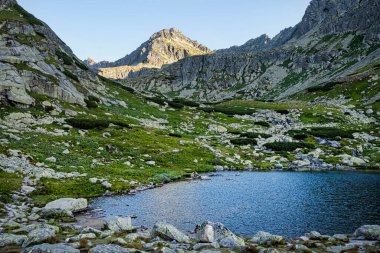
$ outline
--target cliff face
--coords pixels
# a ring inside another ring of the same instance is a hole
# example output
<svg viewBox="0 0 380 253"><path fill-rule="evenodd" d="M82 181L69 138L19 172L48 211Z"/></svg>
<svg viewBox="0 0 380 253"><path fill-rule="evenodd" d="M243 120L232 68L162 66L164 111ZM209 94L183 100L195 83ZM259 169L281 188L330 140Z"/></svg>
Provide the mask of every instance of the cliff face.
<svg viewBox="0 0 380 253"><path fill-rule="evenodd" d="M119 79L128 77L131 73L139 70L143 68L159 68L166 64L169 64L190 56L199 55L210 54L212 51L206 47L200 44L196 41L190 39L177 29L172 28L170 29L164 29L152 35L149 40L143 43L143 44L130 54L114 62L108 62L104 61L99 63L90 64L91 67L100 69L100 74L106 77Z"/></svg>
<svg viewBox="0 0 380 253"><path fill-rule="evenodd" d="M102 91L103 89L97 76L94 72L90 70L77 58L66 44L44 23L23 9L13 0L1 0L0 5L0 104L21 106L22 107L29 106L35 104L35 95L45 95L63 100L72 103L84 105L84 99L87 95Z"/></svg>
<svg viewBox="0 0 380 253"><path fill-rule="evenodd" d="M255 98L280 99L312 86L328 82L337 79L344 79L356 73L361 69L379 61L380 27L380 2L368 0L313 0L307 9L301 22L295 26L285 29L272 39L265 35L249 41L241 46L218 51L214 54L186 58L163 68L154 74L142 75L134 74L137 78L124 80L126 84L142 91L148 90L152 92L184 97L199 100L220 100L234 97L243 98Z"/></svg>

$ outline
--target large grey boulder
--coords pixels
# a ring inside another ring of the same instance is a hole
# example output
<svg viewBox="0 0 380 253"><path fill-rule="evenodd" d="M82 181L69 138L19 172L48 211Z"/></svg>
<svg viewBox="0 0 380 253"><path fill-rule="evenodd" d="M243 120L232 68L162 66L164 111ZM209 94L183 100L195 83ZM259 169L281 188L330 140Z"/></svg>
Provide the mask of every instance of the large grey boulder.
<svg viewBox="0 0 380 253"><path fill-rule="evenodd" d="M86 199L82 198L77 199L73 198L62 198L48 203L44 208L45 210L54 209L60 209L72 212L78 212L87 209L88 205L88 203Z"/></svg>
<svg viewBox="0 0 380 253"><path fill-rule="evenodd" d="M52 239L56 237L56 234L54 230L46 228L42 228L40 229L32 230L32 231L28 233L28 239L24 241L22 245L23 247L27 247L27 246L40 243L45 242Z"/></svg>
<svg viewBox="0 0 380 253"><path fill-rule="evenodd" d="M0 234L0 247L3 247L13 245L22 245L25 240L27 240L27 238L25 235L21 235L5 234Z"/></svg>
<svg viewBox="0 0 380 253"><path fill-rule="evenodd" d="M267 232L261 231L260 231L255 234L255 235L250 241L254 243L263 244L268 244L273 245L284 244L285 242L285 238L281 236L277 235L273 235Z"/></svg>
<svg viewBox="0 0 380 253"><path fill-rule="evenodd" d="M181 243L188 243L190 242L190 238L172 225L167 223L161 222L157 222L154 226L151 233L152 237L158 236L159 237L165 240L174 240Z"/></svg>
<svg viewBox="0 0 380 253"><path fill-rule="evenodd" d="M109 218L106 222L108 229L114 232L118 232L127 231L133 230L131 217L121 217L117 216L115 217Z"/></svg>
<svg viewBox="0 0 380 253"><path fill-rule="evenodd" d="M27 248L22 252L25 253L80 253L80 249L76 249L68 245L64 244L50 244L46 243L44 244L36 245L32 247Z"/></svg>
<svg viewBox="0 0 380 253"><path fill-rule="evenodd" d="M111 244L106 244L108 245L102 244L100 244L95 247L90 249L89 253L129 253L129 250L117 245Z"/></svg>
<svg viewBox="0 0 380 253"><path fill-rule="evenodd" d="M241 247L245 246L244 240L233 233L221 223L215 223L208 221L196 226L195 231L196 236L196 240L202 242L219 242L220 246L228 248L237 247Z"/></svg>
<svg viewBox="0 0 380 253"><path fill-rule="evenodd" d="M380 240L380 226L378 225L364 225L360 227L353 233L354 237L358 239L375 240Z"/></svg>

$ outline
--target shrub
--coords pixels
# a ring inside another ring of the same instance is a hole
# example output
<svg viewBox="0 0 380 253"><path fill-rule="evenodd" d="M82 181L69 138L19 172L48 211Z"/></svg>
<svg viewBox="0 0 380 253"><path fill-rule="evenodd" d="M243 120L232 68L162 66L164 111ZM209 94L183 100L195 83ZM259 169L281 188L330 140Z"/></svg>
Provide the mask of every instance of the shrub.
<svg viewBox="0 0 380 253"><path fill-rule="evenodd" d="M174 137L180 138L183 136L177 133L169 133L169 136Z"/></svg>
<svg viewBox="0 0 380 253"><path fill-rule="evenodd" d="M95 101L90 100L88 99L83 100L85 101L87 107L90 108L97 108L98 106L97 102Z"/></svg>
<svg viewBox="0 0 380 253"><path fill-rule="evenodd" d="M68 55L66 53L59 50L56 51L56 56L60 59L62 59L64 64L67 65L72 65L73 63L73 59Z"/></svg>
<svg viewBox="0 0 380 253"><path fill-rule="evenodd" d="M255 139L251 138L235 138L237 139L232 139L231 142L232 144L237 145L256 145L257 143L257 141Z"/></svg>
<svg viewBox="0 0 380 253"><path fill-rule="evenodd" d="M83 70L88 70L88 67L80 61L74 58L74 61L77 66Z"/></svg>
<svg viewBox="0 0 380 253"><path fill-rule="evenodd" d="M354 131L340 129L336 128L328 127L323 127L319 128L311 128L309 132L308 130L308 133L316 137L332 139L335 139L339 137L344 138L353 138L353 133Z"/></svg>
<svg viewBox="0 0 380 253"><path fill-rule="evenodd" d="M70 125L75 128L84 129L93 129L98 128L100 129L109 127L110 123L123 127L130 128L130 127L127 123L119 121L109 120L90 119L80 118L70 118L65 121Z"/></svg>
<svg viewBox="0 0 380 253"><path fill-rule="evenodd" d="M168 105L172 107L173 108L177 109L181 109L185 107L184 106L183 104L172 101L167 101Z"/></svg>
<svg viewBox="0 0 380 253"><path fill-rule="evenodd" d="M163 106L166 105L166 101L162 98L158 97L145 97L145 100L150 101Z"/></svg>
<svg viewBox="0 0 380 253"><path fill-rule="evenodd" d="M289 114L289 110L283 109L274 110L277 111L275 112L285 115Z"/></svg>
<svg viewBox="0 0 380 253"><path fill-rule="evenodd" d="M270 127L270 124L267 122L263 121L260 121L256 122L253 124L262 126L266 127Z"/></svg>
<svg viewBox="0 0 380 253"><path fill-rule="evenodd" d="M299 134L295 134L293 137L294 139L299 140L305 140L307 138L307 134L303 134L301 133Z"/></svg>
<svg viewBox="0 0 380 253"><path fill-rule="evenodd" d="M307 88L307 91L310 92L316 92L320 91L324 92L332 90L333 87L338 84L340 84L343 82L331 82L321 85L319 85Z"/></svg>
<svg viewBox="0 0 380 253"><path fill-rule="evenodd" d="M217 112L232 116L235 115L248 115L253 114L256 110L251 108L239 107L230 107L232 108L220 107L216 106L214 107L208 107L200 108L202 111L210 113L213 112Z"/></svg>
<svg viewBox="0 0 380 253"><path fill-rule="evenodd" d="M264 144L265 147L274 151L293 151L297 149L298 148L307 148L311 149L314 148L314 145L312 144L300 142L275 142L271 143L268 143Z"/></svg>
<svg viewBox="0 0 380 253"><path fill-rule="evenodd" d="M273 135L263 133L249 132L245 133L241 133L240 135L241 137L254 138L262 137L263 138L269 138Z"/></svg>
<svg viewBox="0 0 380 253"><path fill-rule="evenodd" d="M181 98L176 98L172 100L174 101L173 102L184 105L185 106L194 107L198 107L200 106L199 103L192 101Z"/></svg>
<svg viewBox="0 0 380 253"><path fill-rule="evenodd" d="M66 76L75 81L79 82L79 79L76 75L69 71L65 69L63 72Z"/></svg>
<svg viewBox="0 0 380 253"><path fill-rule="evenodd" d="M99 98L92 95L89 95L87 99L90 101L92 101L98 103L100 102L100 99Z"/></svg>

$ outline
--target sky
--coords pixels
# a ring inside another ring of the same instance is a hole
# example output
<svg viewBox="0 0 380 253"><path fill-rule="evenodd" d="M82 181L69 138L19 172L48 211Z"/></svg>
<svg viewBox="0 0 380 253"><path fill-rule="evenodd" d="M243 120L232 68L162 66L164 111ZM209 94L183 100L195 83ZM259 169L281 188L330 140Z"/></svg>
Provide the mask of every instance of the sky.
<svg viewBox="0 0 380 253"><path fill-rule="evenodd" d="M220 49L243 44L250 39L266 34L272 37L287 27L296 25L302 18L310 0L18 0L19 4L34 15L48 24L57 34L74 52L79 58L84 59L90 57L96 61L109 60L113 61L123 57L134 50L150 37L154 33L164 28L177 27L187 36L199 42L213 50Z"/></svg>

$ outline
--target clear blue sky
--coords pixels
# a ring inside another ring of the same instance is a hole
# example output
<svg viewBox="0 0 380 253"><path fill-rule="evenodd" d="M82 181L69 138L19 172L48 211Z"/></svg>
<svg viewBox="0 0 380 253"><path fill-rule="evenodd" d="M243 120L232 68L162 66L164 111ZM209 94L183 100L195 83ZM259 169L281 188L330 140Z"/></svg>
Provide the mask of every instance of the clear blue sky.
<svg viewBox="0 0 380 253"><path fill-rule="evenodd" d="M17 0L27 10L48 24L65 43L69 45L79 58L83 59L90 57L98 61L103 60L116 60L128 54L149 38L151 34L164 28L177 27L186 35L212 49L227 48L234 45L240 45L253 38L265 33L272 37L285 28L297 24L301 19L310 0Z"/></svg>

